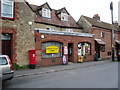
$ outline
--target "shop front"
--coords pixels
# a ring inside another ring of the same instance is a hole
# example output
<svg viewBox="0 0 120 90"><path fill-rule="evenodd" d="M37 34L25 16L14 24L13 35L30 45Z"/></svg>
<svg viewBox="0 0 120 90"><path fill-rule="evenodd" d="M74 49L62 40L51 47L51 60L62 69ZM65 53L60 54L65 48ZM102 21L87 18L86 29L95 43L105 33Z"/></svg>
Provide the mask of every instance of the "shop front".
<svg viewBox="0 0 120 90"><path fill-rule="evenodd" d="M68 62L72 62L77 63L78 61L79 54L80 55L84 55L84 61L92 61L94 58L94 43L93 36L92 34L72 33L67 32L66 34L66 32L54 31L54 33L50 31L44 30L36 30L36 34L37 33L39 34L35 37L36 41L36 55L37 65L40 66L48 66L62 64L68 64Z"/></svg>
<svg viewBox="0 0 120 90"><path fill-rule="evenodd" d="M89 57L91 54L91 44L87 42L82 42L78 44L78 56L82 58L80 59L84 59L80 62L86 61L89 61Z"/></svg>

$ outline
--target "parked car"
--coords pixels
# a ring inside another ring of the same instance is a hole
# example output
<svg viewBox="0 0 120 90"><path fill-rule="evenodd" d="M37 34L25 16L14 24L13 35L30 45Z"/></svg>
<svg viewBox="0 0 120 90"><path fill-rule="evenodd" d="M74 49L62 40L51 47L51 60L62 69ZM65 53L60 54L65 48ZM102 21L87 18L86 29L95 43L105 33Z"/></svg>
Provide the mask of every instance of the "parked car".
<svg viewBox="0 0 120 90"><path fill-rule="evenodd" d="M2 75L0 75L2 79L2 81L9 80L11 80L14 76L14 71L12 71L12 64L9 57L6 55L0 55L0 68L1 72L0 70L1 74Z"/></svg>
<svg viewBox="0 0 120 90"><path fill-rule="evenodd" d="M120 61L120 51L117 56L118 61Z"/></svg>

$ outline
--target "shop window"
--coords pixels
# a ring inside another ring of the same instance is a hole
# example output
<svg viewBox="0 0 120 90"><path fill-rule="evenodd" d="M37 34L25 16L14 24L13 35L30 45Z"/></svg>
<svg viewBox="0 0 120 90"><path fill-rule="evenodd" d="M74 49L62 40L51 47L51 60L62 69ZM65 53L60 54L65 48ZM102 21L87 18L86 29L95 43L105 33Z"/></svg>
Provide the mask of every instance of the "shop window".
<svg viewBox="0 0 120 90"><path fill-rule="evenodd" d="M42 43L42 58L51 58L58 57L62 57L62 43L56 42L52 41L54 42L51 41L49 42Z"/></svg>
<svg viewBox="0 0 120 90"><path fill-rule="evenodd" d="M91 55L91 44L89 43L83 42L79 44L78 45L78 55Z"/></svg>
<svg viewBox="0 0 120 90"><path fill-rule="evenodd" d="M4 18L13 19L14 17L14 1L8 0L2 0L1 3L1 17Z"/></svg>

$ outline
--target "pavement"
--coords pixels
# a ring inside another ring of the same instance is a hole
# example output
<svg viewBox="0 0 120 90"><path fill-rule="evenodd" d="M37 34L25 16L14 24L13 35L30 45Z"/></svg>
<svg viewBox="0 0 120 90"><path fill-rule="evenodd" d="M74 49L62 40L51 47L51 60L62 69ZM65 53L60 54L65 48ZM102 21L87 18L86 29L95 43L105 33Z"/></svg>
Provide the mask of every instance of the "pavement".
<svg viewBox="0 0 120 90"><path fill-rule="evenodd" d="M53 66L41 67L38 68L37 66L35 69L28 69L14 70L14 78L21 77L29 76L32 75L36 75L48 73L56 72L63 71L67 70L78 69L86 67L94 66L102 64L112 63L113 61L110 59L106 59L108 60L95 61L91 61L79 63L76 63L70 62L66 65L57 65Z"/></svg>

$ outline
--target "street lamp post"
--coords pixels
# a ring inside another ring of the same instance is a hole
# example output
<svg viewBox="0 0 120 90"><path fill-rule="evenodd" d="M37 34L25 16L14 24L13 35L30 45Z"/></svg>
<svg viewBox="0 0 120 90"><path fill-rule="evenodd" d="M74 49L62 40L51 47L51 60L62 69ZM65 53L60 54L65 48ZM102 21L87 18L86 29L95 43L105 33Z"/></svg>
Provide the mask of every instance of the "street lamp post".
<svg viewBox="0 0 120 90"><path fill-rule="evenodd" d="M115 54L114 49L115 49L114 38L115 37L114 34L114 28L113 15L113 2L111 2L110 5L111 14L112 26L111 36L112 48L112 61L116 60L114 58L114 52Z"/></svg>

